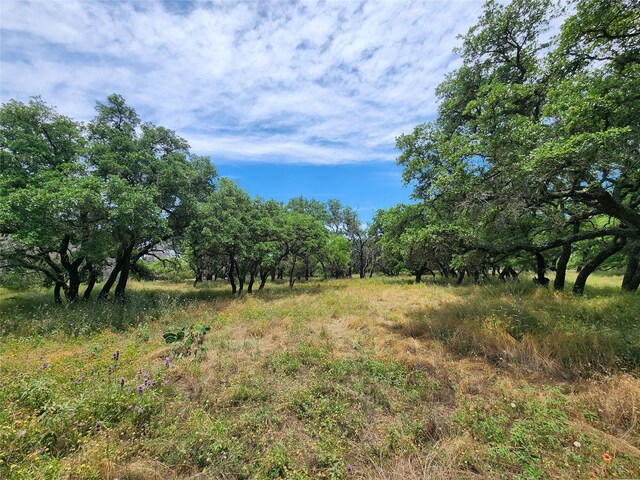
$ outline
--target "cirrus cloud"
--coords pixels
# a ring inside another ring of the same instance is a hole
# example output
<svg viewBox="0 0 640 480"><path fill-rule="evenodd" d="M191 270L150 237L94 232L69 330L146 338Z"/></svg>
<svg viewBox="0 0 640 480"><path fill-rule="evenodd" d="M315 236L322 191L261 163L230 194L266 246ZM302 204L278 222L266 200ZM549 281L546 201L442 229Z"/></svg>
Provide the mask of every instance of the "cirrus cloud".
<svg viewBox="0 0 640 480"><path fill-rule="evenodd" d="M433 117L436 111L435 87L459 62L452 52L458 34L464 33L477 17L482 6L478 1L246 2L100 2L3 0L0 9L0 98L4 101L38 95L66 114L86 121L92 117L94 102L114 92L122 93L146 120L174 129L189 140L195 152L211 155L214 161L250 161L331 164L394 160L394 137Z"/></svg>

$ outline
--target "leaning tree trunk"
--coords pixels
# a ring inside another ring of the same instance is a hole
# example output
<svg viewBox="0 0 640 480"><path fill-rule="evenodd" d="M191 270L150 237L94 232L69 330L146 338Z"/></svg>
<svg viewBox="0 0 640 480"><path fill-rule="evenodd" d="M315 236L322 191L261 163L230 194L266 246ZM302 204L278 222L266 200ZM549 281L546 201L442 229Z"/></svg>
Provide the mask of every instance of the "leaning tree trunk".
<svg viewBox="0 0 640 480"><path fill-rule="evenodd" d="M85 302L89 300L93 289L97 280L97 274L95 271L93 266L90 263L88 266L89 273L87 286L85 289L82 299Z"/></svg>
<svg viewBox="0 0 640 480"><path fill-rule="evenodd" d="M634 292L637 291L640 285L640 244L636 244L630 249L627 260L627 264L622 284L622 291Z"/></svg>
<svg viewBox="0 0 640 480"><path fill-rule="evenodd" d="M589 275L595 271L603 262L613 255L621 250L625 246L626 240L623 236L623 238L615 238L613 244L603 250L590 261L586 263L580 271L573 286L573 291L575 294L582 295Z"/></svg>
<svg viewBox="0 0 640 480"><path fill-rule="evenodd" d="M258 288L258 292L263 290L269 276L269 270L264 269L266 270L261 271L260 274L260 284Z"/></svg>
<svg viewBox="0 0 640 480"><path fill-rule="evenodd" d="M103 286L99 295L99 300L107 300L110 290L114 284L120 272L122 265L121 259L118 258L107 280Z"/></svg>

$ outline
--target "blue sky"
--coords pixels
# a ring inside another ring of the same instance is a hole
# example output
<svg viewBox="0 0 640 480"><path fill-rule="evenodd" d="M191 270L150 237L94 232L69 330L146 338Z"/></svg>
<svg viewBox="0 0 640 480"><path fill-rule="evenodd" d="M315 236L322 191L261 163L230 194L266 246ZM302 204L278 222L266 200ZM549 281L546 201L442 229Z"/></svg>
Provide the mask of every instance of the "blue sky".
<svg viewBox="0 0 640 480"><path fill-rule="evenodd" d="M408 199L409 190L402 188L394 145L396 136L435 116L436 108L435 88L460 62L451 52L458 43L455 37L475 23L481 9L481 1L400 1L242 2L230 1L210 3L177 1L100 2L3 0L0 5L0 100L25 100L37 94L61 112L80 120L90 120L96 100L103 100L111 93L121 93L145 120L173 129L188 140L194 152L210 156L221 174L232 177L251 193L282 200L300 195L321 199L336 198L359 209L365 221L373 208L383 208Z"/></svg>

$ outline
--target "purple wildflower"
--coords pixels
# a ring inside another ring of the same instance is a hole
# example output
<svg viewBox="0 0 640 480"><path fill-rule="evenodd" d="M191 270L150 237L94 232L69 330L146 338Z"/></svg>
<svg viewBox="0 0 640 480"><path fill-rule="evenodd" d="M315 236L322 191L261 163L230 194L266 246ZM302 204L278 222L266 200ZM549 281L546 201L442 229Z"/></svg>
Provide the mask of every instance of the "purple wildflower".
<svg viewBox="0 0 640 480"><path fill-rule="evenodd" d="M112 356L112 358L114 361L118 361L119 360L120 352L119 350L116 350Z"/></svg>
<svg viewBox="0 0 640 480"><path fill-rule="evenodd" d="M139 393L142 393L145 388L145 385L143 384L141 384L136 387L136 391Z"/></svg>
<svg viewBox="0 0 640 480"><path fill-rule="evenodd" d="M124 388L125 380L122 376L119 381L121 389L122 388Z"/></svg>
<svg viewBox="0 0 640 480"><path fill-rule="evenodd" d="M108 369L108 375L111 375L113 371L112 367L110 366Z"/></svg>

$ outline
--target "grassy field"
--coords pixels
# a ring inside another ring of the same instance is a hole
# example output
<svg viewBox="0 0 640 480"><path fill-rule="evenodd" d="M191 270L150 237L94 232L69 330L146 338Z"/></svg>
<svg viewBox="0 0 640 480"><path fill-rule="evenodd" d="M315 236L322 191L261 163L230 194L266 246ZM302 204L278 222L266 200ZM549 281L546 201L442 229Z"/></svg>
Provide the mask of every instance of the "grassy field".
<svg viewBox="0 0 640 480"><path fill-rule="evenodd" d="M269 284L262 294L232 299L223 283L194 288L187 284L133 283L127 306L94 303L56 308L48 291L0 291L0 478L140 479L239 478L274 479L563 478L640 478L640 297L618 293L621 278L593 277L582 298L521 284L453 287L445 284L413 284L407 277L301 283L291 292L284 286ZM168 345L162 335L183 325L187 325L185 339ZM195 324L211 327L205 334L188 327Z"/></svg>

